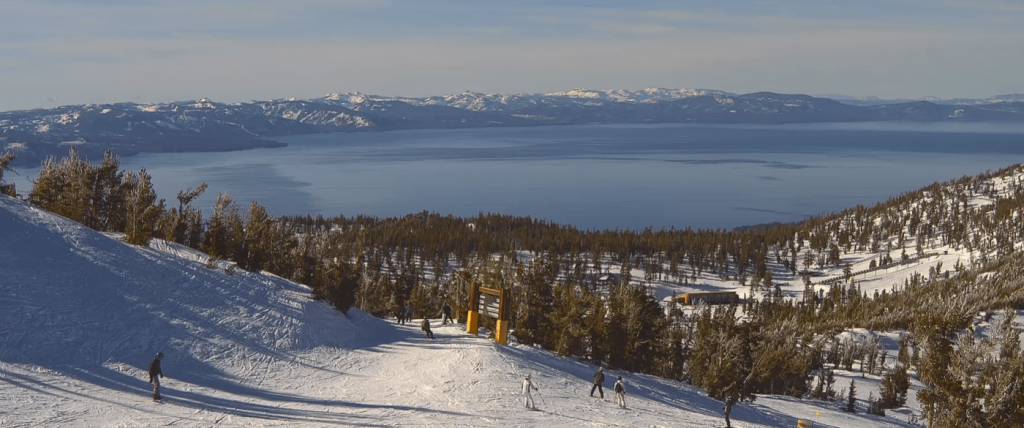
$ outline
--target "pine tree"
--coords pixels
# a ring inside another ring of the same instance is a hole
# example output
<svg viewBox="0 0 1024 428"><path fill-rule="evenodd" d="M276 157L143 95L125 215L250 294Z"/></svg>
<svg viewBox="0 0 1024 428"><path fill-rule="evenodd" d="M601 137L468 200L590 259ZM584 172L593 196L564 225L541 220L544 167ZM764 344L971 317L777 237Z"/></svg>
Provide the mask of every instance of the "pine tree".
<svg viewBox="0 0 1024 428"><path fill-rule="evenodd" d="M739 401L754 401L756 397L748 381L753 366L748 327L737 322L735 313L736 306L713 309L709 307L702 308L697 316L694 338L694 346L687 371L694 385L705 389L709 396L724 403L723 412L727 427L731 427L730 416L733 406Z"/></svg>
<svg viewBox="0 0 1024 428"><path fill-rule="evenodd" d="M16 172L9 166L13 161L16 157L15 153L8 151L1 155L0 156L0 185L5 183L3 176L5 171L8 171L16 174Z"/></svg>
<svg viewBox="0 0 1024 428"><path fill-rule="evenodd" d="M165 219L164 231L165 239L192 247L197 248L201 246L203 229L202 212L190 204L208 188L205 182L195 189L189 188L178 193L177 198L180 206L169 210Z"/></svg>
<svg viewBox="0 0 1024 428"><path fill-rule="evenodd" d="M91 196L93 200L88 221L92 223L91 227L97 230L112 232L124 230L126 219L125 200L126 196L122 190L122 186L125 176L121 170L119 158L110 151L105 151L103 159L98 167L92 167L90 172L92 185Z"/></svg>
<svg viewBox="0 0 1024 428"><path fill-rule="evenodd" d="M980 427L982 419L980 400L983 394L978 389L984 387L978 383L980 370L979 359L985 358L990 351L983 341L976 340L971 334L959 335L955 345L952 338L957 336L958 327L966 321L954 314L946 318L937 317L922 323L923 327L921 334L925 340L925 351L918 368L920 379L927 387L916 394L928 421L937 426Z"/></svg>
<svg viewBox="0 0 1024 428"><path fill-rule="evenodd" d="M882 404L882 399L876 399L873 392L869 393L867 412L870 414L885 417L885 408Z"/></svg>
<svg viewBox="0 0 1024 428"><path fill-rule="evenodd" d="M812 398L820 399L824 399L825 395L824 390L825 381L824 376L824 370L818 372L817 381L815 387L810 394Z"/></svg>
<svg viewBox="0 0 1024 428"><path fill-rule="evenodd" d="M1008 309L1004 311L1002 319L997 332L1000 345L999 356L1000 360L1010 360L1021 353L1020 331L1014 327L1014 320L1016 317L1016 311L1012 309Z"/></svg>
<svg viewBox="0 0 1024 428"><path fill-rule="evenodd" d="M856 393L855 381L852 378L851 381L850 386L848 391L847 400L845 411L849 413L855 413Z"/></svg>
<svg viewBox="0 0 1024 428"><path fill-rule="evenodd" d="M65 217L74 221L86 224L86 216L89 211L90 197L92 192L88 184L89 166L87 162L79 156L76 148L72 147L68 156L58 161L52 156L48 157L41 166L36 179L33 182L33 188L29 196L30 203L51 212Z"/></svg>
<svg viewBox="0 0 1024 428"><path fill-rule="evenodd" d="M354 304L356 300L356 294L359 287L359 278L355 270L348 262L331 262L326 268L318 271L320 276L319 280L314 280L313 297L318 300L326 301L339 311L346 313Z"/></svg>
<svg viewBox="0 0 1024 428"><path fill-rule="evenodd" d="M148 245L149 241L156 231L157 222L164 209L164 199L157 202L156 193L152 185L150 176L143 167L138 173L129 173L125 178L123 186L125 197L125 241L134 245Z"/></svg>
<svg viewBox="0 0 1024 428"><path fill-rule="evenodd" d="M601 294L594 292L586 292L582 297L581 301L584 305L585 309L585 313L582 324L583 333L587 343L587 347L588 351L587 355L591 362L595 364L604 364L608 362L609 348L609 343L607 339L607 327L606 323L607 315L607 308Z"/></svg>
<svg viewBox="0 0 1024 428"><path fill-rule="evenodd" d="M212 257L221 258L230 258L234 245L232 241L234 234L231 228L234 223L232 219L237 216L237 207L229 193L218 193L213 213L209 220L203 239L202 249ZM312 281L312 271L307 275L303 275L307 284Z"/></svg>
<svg viewBox="0 0 1024 428"><path fill-rule="evenodd" d="M585 306L583 296L586 291L579 285L560 283L554 286L550 318L552 335L547 340L551 349L560 355L566 356L571 355L582 355L586 353L586 337L579 320L585 317L587 307ZM614 342L609 339L610 343L615 346Z"/></svg>
<svg viewBox="0 0 1024 428"><path fill-rule="evenodd" d="M524 266L523 283L518 285L515 296L517 310L515 314L516 327L513 333L520 343L527 344L541 343L550 346L557 341L546 336L558 329L558 325L550 318L554 312L561 314L570 314L575 311L563 307L553 311L553 290L551 284L555 283L555 265L551 263L538 259ZM575 325L579 324L579 320L567 319L559 321ZM561 303L572 305L577 299L571 299Z"/></svg>
<svg viewBox="0 0 1024 428"><path fill-rule="evenodd" d="M906 367L899 363L889 370L883 375L880 390L879 402L882 407L891 409L901 407L906 403L909 386L909 379Z"/></svg>
<svg viewBox="0 0 1024 428"><path fill-rule="evenodd" d="M247 215L247 221L243 229L244 236L243 240L245 253L241 255L240 266L247 270L256 272L264 269L267 262L272 256L271 252L272 246L271 240L272 238L271 231L273 219L268 214L265 208L252 200Z"/></svg>
<svg viewBox="0 0 1024 428"><path fill-rule="evenodd" d="M836 392L833 387L835 383L835 377L834 370L830 369L826 369L824 373L824 389L822 399L829 401L834 400L836 396Z"/></svg>
<svg viewBox="0 0 1024 428"><path fill-rule="evenodd" d="M119 160L109 151L105 153L104 159L99 166L95 166L79 156L76 148L72 148L68 156L58 161L51 156L42 164L29 196L30 203L53 213L64 216L85 226L96 230L118 232L123 231L125 224L124 187L123 174L119 169Z"/></svg>

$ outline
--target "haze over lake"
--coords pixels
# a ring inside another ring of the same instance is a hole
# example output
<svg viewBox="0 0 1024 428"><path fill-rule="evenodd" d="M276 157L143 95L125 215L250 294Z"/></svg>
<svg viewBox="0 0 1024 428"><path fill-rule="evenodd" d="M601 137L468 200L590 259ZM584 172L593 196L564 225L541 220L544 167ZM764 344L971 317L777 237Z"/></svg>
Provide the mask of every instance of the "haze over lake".
<svg viewBox="0 0 1024 428"><path fill-rule="evenodd" d="M209 210L218 192L230 191L243 210L255 199L275 215L369 215L387 217L427 211L464 216L492 212L544 219L585 229L700 228L725 228L778 221L788 222L861 204L869 205L922 186L1024 162L1024 127L1011 125L864 123L860 124L742 125L604 125L318 134L277 138L289 147L234 152L149 154L122 158L122 168L132 171L144 166L153 177L159 195L175 206L177 191L207 182L210 189L196 204ZM24 188L37 171L29 170L16 177Z"/></svg>

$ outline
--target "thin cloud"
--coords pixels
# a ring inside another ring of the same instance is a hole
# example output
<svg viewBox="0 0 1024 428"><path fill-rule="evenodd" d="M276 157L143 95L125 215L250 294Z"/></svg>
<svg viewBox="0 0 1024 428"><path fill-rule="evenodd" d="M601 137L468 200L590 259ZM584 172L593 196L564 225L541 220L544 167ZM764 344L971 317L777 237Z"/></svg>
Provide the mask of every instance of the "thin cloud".
<svg viewBox="0 0 1024 428"><path fill-rule="evenodd" d="M997 12L1016 12L1020 13L1024 12L1024 4L1018 1L997 1L991 0L987 1L983 0L964 1L958 0L953 0L945 2L946 5L962 8L979 9L979 10Z"/></svg>
<svg viewBox="0 0 1024 428"><path fill-rule="evenodd" d="M307 0L296 2L184 2L149 4L134 2L71 2L67 8L54 8L51 0L41 3L16 0L0 19L0 78L20 83L4 88L0 109L36 107L45 96L58 96L65 103L88 103L106 97L157 102L206 96L222 101L315 96L334 91L357 91L387 95L422 96L475 90L490 93L551 92L577 87L612 89L654 87L710 88L738 92L838 93L890 97L948 96L983 97L999 93L1024 92L1014 71L1024 68L1024 29L1011 25L993 25L998 14L981 11L964 20L911 19L904 15L823 13L822 9L799 16L776 16L763 9L736 15L720 10L649 9L617 10L578 6L518 8L480 4L454 6L440 3L338 2ZM240 13L248 4L252 9L247 16ZM956 9L939 3L935 8Z"/></svg>
<svg viewBox="0 0 1024 428"><path fill-rule="evenodd" d="M644 36L662 36L676 34L680 33L681 29L679 27L659 24L639 23L627 23L603 21L604 22L594 22L590 24L603 32Z"/></svg>

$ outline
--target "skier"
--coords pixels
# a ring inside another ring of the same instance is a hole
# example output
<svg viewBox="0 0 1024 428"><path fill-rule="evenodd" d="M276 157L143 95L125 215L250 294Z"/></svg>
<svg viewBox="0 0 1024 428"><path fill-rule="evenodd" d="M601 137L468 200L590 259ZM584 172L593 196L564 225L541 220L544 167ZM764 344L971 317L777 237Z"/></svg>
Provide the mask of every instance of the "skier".
<svg viewBox="0 0 1024 428"><path fill-rule="evenodd" d="M430 323L428 318L424 318L421 324L421 329L426 333L426 337L429 339L434 339L434 336L431 330Z"/></svg>
<svg viewBox="0 0 1024 428"><path fill-rule="evenodd" d="M442 323L443 325L449 323L447 322L452 322L454 325L454 321L452 321L451 314L452 309L448 302L445 302L442 309L443 315L443 319Z"/></svg>
<svg viewBox="0 0 1024 428"><path fill-rule="evenodd" d="M530 391L531 389L540 391L537 387L533 385L531 379L531 375L527 374L523 382L523 391L522 393L525 397L525 406L534 410L536 410L535 404Z"/></svg>
<svg viewBox="0 0 1024 428"><path fill-rule="evenodd" d="M599 391L601 399L603 399L603 383L605 379L603 372L603 368L599 367L597 371L593 374L593 386L591 390L590 395L592 398L595 389Z"/></svg>
<svg viewBox="0 0 1024 428"><path fill-rule="evenodd" d="M155 401L163 400L160 392L160 379L163 375L161 365L161 361L163 357L163 352L158 352L153 360L150 364L148 369L149 373L149 382L154 385L154 390L151 398Z"/></svg>
<svg viewBox="0 0 1024 428"><path fill-rule="evenodd" d="M404 318L406 322L411 321L413 313L413 308L411 304L412 303L410 303L406 305L405 312L405 316Z"/></svg>
<svg viewBox="0 0 1024 428"><path fill-rule="evenodd" d="M619 376L617 381L614 386L614 390L617 396L618 403L621 408L625 408L625 393L624 382L621 376Z"/></svg>
<svg viewBox="0 0 1024 428"><path fill-rule="evenodd" d="M405 324L405 309L400 305L399 305L397 310L396 311L397 324Z"/></svg>

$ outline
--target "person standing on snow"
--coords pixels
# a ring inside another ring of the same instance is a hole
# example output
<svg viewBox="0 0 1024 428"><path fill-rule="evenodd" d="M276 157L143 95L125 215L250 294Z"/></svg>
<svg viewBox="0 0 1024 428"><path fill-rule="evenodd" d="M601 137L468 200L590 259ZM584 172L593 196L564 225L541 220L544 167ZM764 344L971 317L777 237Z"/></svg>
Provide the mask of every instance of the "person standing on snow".
<svg viewBox="0 0 1024 428"><path fill-rule="evenodd" d="M149 375L149 382L154 385L154 389L152 397L155 402L162 399L160 392L160 379L163 375L161 365L161 361L163 357L163 352L158 352L153 360L150 364L148 369Z"/></svg>
<svg viewBox="0 0 1024 428"><path fill-rule="evenodd" d="M406 305L405 312L405 318L404 318L406 322L411 321L413 313L413 308L411 304L412 303L410 303Z"/></svg>
<svg viewBox="0 0 1024 428"><path fill-rule="evenodd" d="M621 376L619 376L617 381L614 386L614 390L617 396L618 403L621 408L625 408L625 393L624 382Z"/></svg>
<svg viewBox="0 0 1024 428"><path fill-rule="evenodd" d="M424 318L421 324L421 329L426 333L426 337L429 339L434 339L434 336L431 330L430 323L428 318Z"/></svg>
<svg viewBox="0 0 1024 428"><path fill-rule="evenodd" d="M592 398L595 389L599 391L601 400L603 397L603 383L605 379L603 372L603 368L599 367L597 371L593 374L593 386L591 390L590 395Z"/></svg>
<svg viewBox="0 0 1024 428"><path fill-rule="evenodd" d="M442 323L443 325L449 323L447 322L452 322L454 325L454 322L451 317L452 308L451 307L448 303L449 302L445 302L442 309L443 314L443 318Z"/></svg>
<svg viewBox="0 0 1024 428"><path fill-rule="evenodd" d="M534 401L531 394L531 389L540 391L537 387L532 384L531 377L530 375L526 375L523 382L523 391L522 393L525 397L525 405L527 408L536 409Z"/></svg>
<svg viewBox="0 0 1024 428"><path fill-rule="evenodd" d="M406 312L405 308L400 305L399 305L396 311L396 316L398 325L399 324L405 324L406 319L405 318L405 312Z"/></svg>

